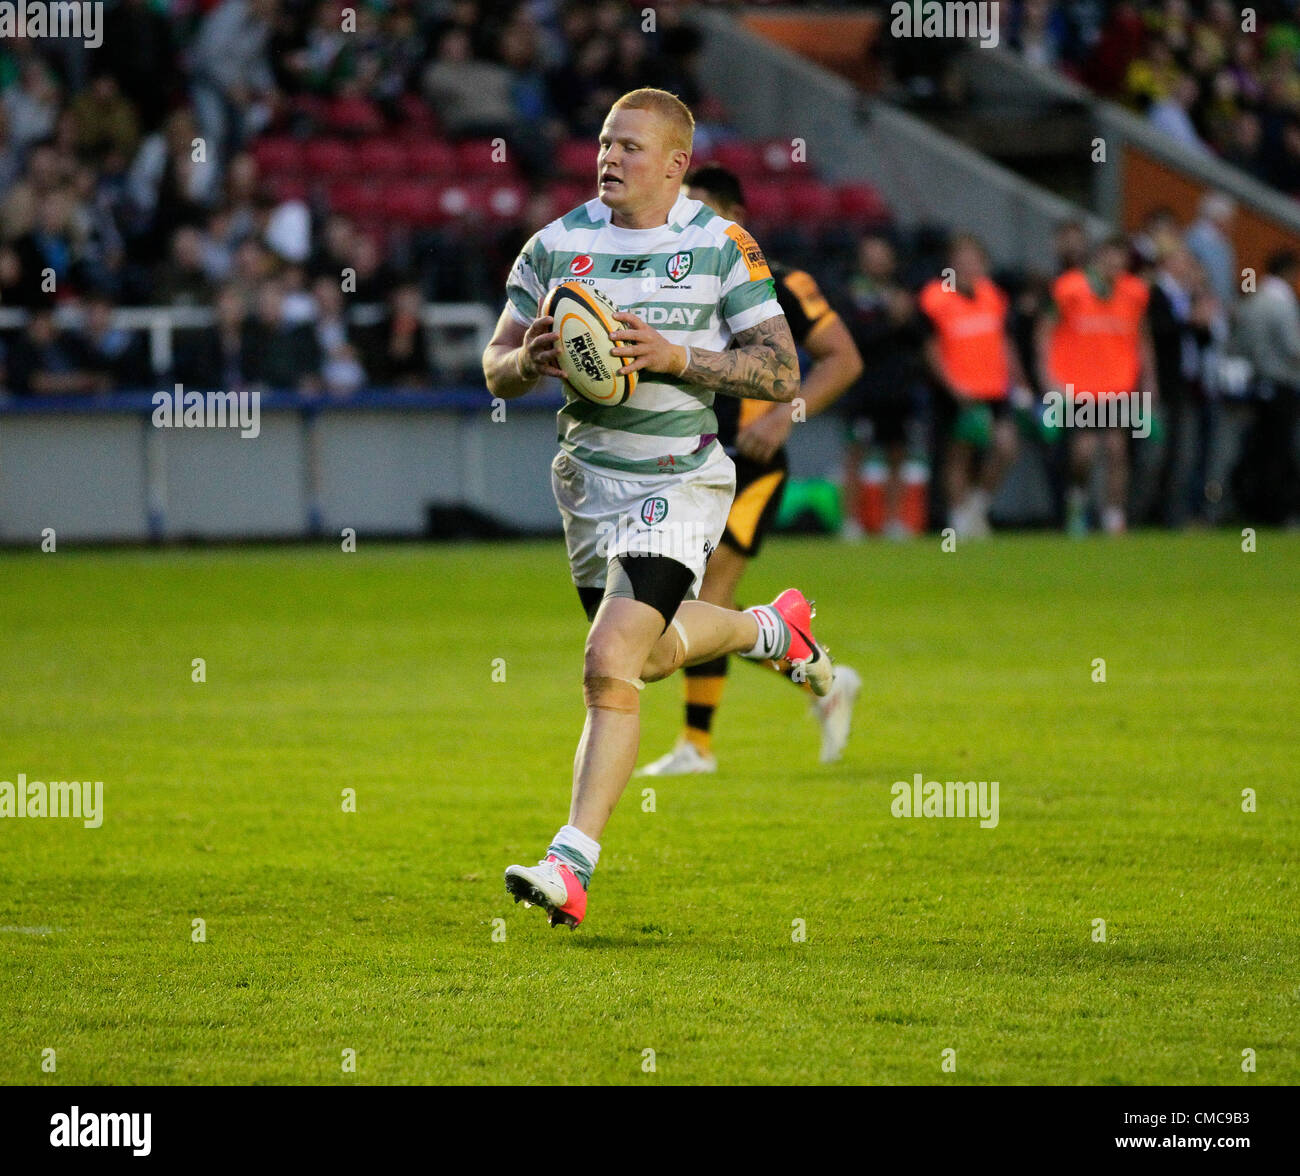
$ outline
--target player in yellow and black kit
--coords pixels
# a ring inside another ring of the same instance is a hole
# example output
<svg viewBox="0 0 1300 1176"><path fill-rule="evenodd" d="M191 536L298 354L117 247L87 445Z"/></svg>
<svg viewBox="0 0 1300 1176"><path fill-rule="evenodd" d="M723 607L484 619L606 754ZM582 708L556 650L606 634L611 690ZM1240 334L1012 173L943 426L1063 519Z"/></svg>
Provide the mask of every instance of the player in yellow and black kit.
<svg viewBox="0 0 1300 1176"><path fill-rule="evenodd" d="M721 443L735 463L737 478L734 499L721 543L709 559L699 599L737 609L736 591L748 561L756 556L779 508L788 468L785 444L799 407L805 420L826 409L848 389L862 372L862 360L851 336L810 275L774 262L770 264L778 299L797 345L811 360L794 405L774 404L718 396L714 405ZM672 750L636 773L645 777L715 772L717 764L711 748L712 721L725 687L728 659L724 657L686 669L686 729ZM838 663L834 687L824 698L813 699L813 709L822 726L821 760L826 763L838 759L848 738L853 706L860 688L860 677L850 668ZM704 202L720 215L743 225L745 208L739 178L719 165L706 164L689 173L684 185L690 198ZM787 668L776 663L767 664L788 676Z"/></svg>

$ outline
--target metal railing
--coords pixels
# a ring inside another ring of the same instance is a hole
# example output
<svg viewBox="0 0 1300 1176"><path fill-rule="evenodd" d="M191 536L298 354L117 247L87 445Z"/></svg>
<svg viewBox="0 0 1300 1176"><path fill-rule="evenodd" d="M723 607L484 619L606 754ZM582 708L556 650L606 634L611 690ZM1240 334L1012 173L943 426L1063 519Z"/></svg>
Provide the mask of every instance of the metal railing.
<svg viewBox="0 0 1300 1176"><path fill-rule="evenodd" d="M422 321L428 332L429 353L427 357L432 373L459 373L474 367L490 339L497 317L491 309L478 303L428 303L423 308ZM151 365L156 377L163 378L172 370L175 331L209 327L216 321L213 307L116 307L110 320L115 328L145 333L149 340ZM353 326L369 326L381 322L386 310L382 304L366 303L348 307L347 318ZM55 309L56 322L66 329L78 329L85 321L84 307L65 303ZM20 330L29 322L30 312L16 308L0 308L0 330Z"/></svg>

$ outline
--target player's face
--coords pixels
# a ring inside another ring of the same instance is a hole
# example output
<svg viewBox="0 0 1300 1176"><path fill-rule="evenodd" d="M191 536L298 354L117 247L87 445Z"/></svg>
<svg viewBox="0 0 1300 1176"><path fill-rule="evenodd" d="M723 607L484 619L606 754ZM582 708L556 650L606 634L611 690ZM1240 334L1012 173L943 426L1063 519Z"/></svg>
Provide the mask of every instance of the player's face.
<svg viewBox="0 0 1300 1176"><path fill-rule="evenodd" d="M965 244L953 253L952 262L957 279L963 285L970 284L981 279L985 276L985 264L982 252L973 246Z"/></svg>
<svg viewBox="0 0 1300 1176"><path fill-rule="evenodd" d="M1113 281L1126 269L1127 257L1124 251L1112 246L1105 246L1098 251L1096 259L1096 267L1105 280Z"/></svg>
<svg viewBox="0 0 1300 1176"><path fill-rule="evenodd" d="M611 111L601 131L598 161L598 181L600 197L614 211L627 212L660 202L675 190L680 180L671 174L674 153L667 142L661 120L653 111L619 108Z"/></svg>

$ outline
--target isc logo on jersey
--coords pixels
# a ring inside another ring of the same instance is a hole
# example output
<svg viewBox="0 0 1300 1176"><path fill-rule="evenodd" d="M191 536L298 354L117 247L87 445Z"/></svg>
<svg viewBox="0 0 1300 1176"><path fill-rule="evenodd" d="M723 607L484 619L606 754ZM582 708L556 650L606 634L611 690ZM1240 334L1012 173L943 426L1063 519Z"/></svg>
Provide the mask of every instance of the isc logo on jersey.
<svg viewBox="0 0 1300 1176"><path fill-rule="evenodd" d="M634 392L637 382L637 372L624 373L623 369L633 361L628 357L616 357L611 354L615 345L610 336L622 326L613 316L619 309L596 289L575 281L565 281L551 289L542 303L541 316L554 316L553 328L559 335L559 357L566 384L582 397L598 405L614 406L623 404Z"/></svg>

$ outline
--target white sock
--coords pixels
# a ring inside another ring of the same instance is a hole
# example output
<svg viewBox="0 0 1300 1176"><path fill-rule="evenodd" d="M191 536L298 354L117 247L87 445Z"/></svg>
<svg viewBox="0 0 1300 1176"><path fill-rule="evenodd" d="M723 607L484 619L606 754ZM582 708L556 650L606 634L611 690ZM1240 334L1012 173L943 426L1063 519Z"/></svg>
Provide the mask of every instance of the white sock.
<svg viewBox="0 0 1300 1176"><path fill-rule="evenodd" d="M787 625L776 610L769 605L760 605L745 609L745 613L754 617L758 626L758 637L754 646L748 652L741 652L739 656L753 660L776 660L785 656L790 646L791 636Z"/></svg>
<svg viewBox="0 0 1300 1176"><path fill-rule="evenodd" d="M548 848L548 852L552 852L568 861L585 885L589 884L590 878L598 862L601 847L599 843L574 826L565 824L556 834Z"/></svg>

